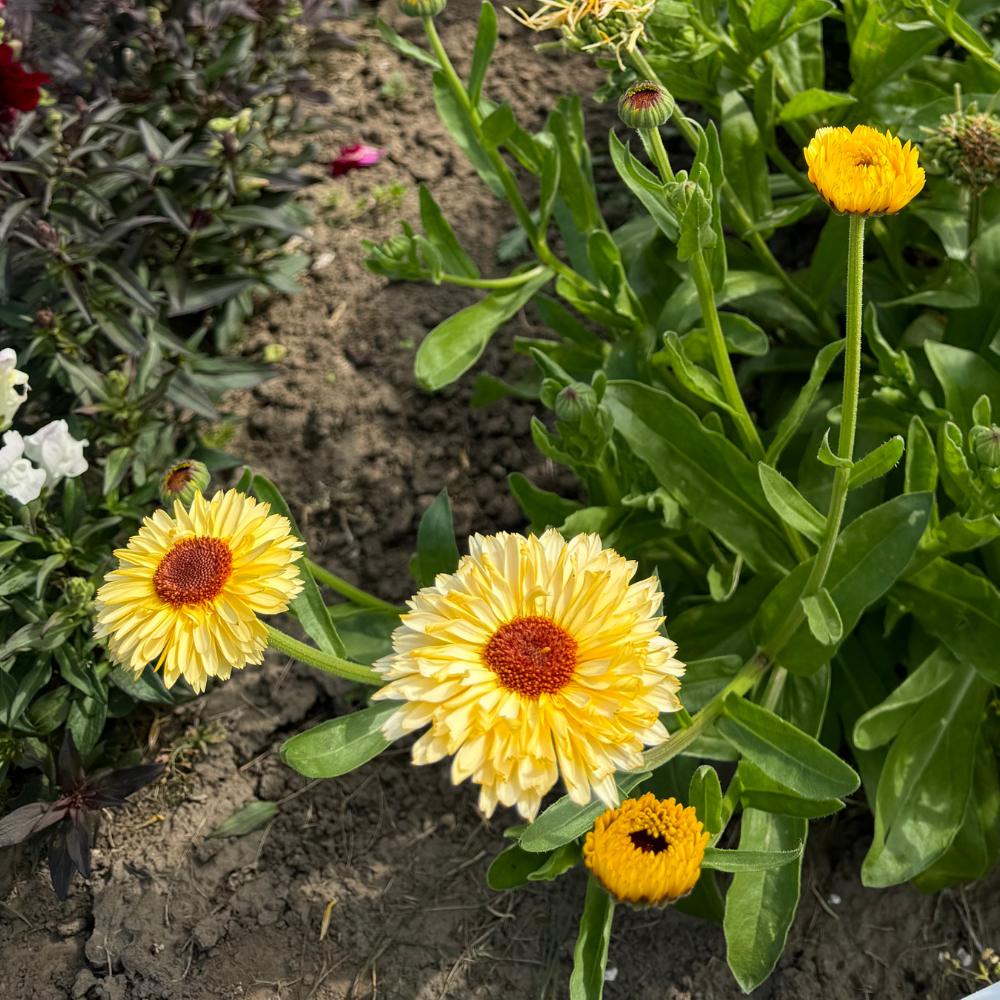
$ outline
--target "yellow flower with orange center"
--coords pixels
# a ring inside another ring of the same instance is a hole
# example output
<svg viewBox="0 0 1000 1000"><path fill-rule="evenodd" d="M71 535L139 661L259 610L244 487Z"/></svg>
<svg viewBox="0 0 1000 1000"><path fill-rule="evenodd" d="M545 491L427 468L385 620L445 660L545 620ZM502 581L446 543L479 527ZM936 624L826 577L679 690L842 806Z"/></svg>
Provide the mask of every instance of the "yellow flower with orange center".
<svg viewBox="0 0 1000 1000"><path fill-rule="evenodd" d="M925 172L918 164L918 149L909 142L904 145L888 132L882 134L869 126L859 125L852 131L844 126L820 128L804 151L809 179L836 213L872 216L897 213L921 191L925 182Z"/></svg>
<svg viewBox="0 0 1000 1000"><path fill-rule="evenodd" d="M183 675L196 692L205 690L208 677L228 678L233 670L261 661L269 634L256 615L281 613L302 588L297 565L302 544L291 532L288 519L270 512L270 506L233 490L217 493L209 503L198 490L188 512L177 500L172 518L164 509L145 519L138 533L129 540L127 547L114 551L120 566L108 574L97 595L97 637L107 637L111 659L139 675L149 661L163 667L164 684L169 688Z"/></svg>
<svg viewBox="0 0 1000 1000"><path fill-rule="evenodd" d="M618 901L641 905L667 905L690 893L698 881L709 835L704 831L693 807L684 807L673 799L659 800L650 792L640 798L627 800L617 809L608 810L596 820L593 830L586 835L583 851L584 862L608 892Z"/></svg>
<svg viewBox="0 0 1000 1000"><path fill-rule="evenodd" d="M373 698L404 701L383 727L388 740L431 725L413 746L413 762L426 765L453 754L452 779L456 784L468 777L481 786L479 808L490 816L498 803L516 807L530 820L561 773L570 797L579 804L589 803L592 791L609 806L619 803L613 772L641 767L643 745L659 744L669 737L658 714L681 709L677 695L684 666L674 658L677 645L659 633L661 594L653 577L630 585L638 565L601 546L599 535L579 535L567 542L554 529L537 538L504 533L488 537L476 535L454 574L439 574L433 586L417 592L393 637L394 653L374 665L389 681Z"/></svg>

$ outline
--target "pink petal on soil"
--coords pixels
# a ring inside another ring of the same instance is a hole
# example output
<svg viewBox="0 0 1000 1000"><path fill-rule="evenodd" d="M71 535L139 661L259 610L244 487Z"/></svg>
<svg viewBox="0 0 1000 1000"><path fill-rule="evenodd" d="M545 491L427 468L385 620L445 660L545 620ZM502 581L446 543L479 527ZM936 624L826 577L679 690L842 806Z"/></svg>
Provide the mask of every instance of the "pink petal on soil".
<svg viewBox="0 0 1000 1000"><path fill-rule="evenodd" d="M331 164L331 172L334 177L340 176L353 169L375 165L385 156L385 151L360 143L342 147L338 156Z"/></svg>

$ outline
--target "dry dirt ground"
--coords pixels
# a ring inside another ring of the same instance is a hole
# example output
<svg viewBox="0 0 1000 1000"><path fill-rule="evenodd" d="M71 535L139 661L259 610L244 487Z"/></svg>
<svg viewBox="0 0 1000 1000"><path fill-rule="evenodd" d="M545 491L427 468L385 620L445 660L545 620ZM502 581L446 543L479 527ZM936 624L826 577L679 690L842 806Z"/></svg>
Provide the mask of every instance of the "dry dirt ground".
<svg viewBox="0 0 1000 1000"><path fill-rule="evenodd" d="M512 816L479 817L471 788L450 786L445 767L412 768L401 745L344 778L310 783L282 765L276 749L290 734L351 708L356 696L345 686L275 657L152 727L151 743L180 751L174 778L103 823L92 881L76 881L67 902L59 903L29 853L0 864L0 997L4 1000L377 1000L554 1000L565 997L584 879L580 871L506 895L487 890L484 873ZM461 289L388 284L363 270L358 238L383 239L394 231L394 216L417 216L416 184L427 183L485 273L501 273L493 255L498 237L512 226L511 214L486 194L434 116L426 73L380 44L368 11L344 30L363 41L358 51L330 54L324 80L338 100L321 158L330 159L341 144L362 140L388 150L381 165L311 189L319 267L306 279L306 294L266 304L250 331L245 351L258 356L269 343L285 347L280 378L231 402L246 421L229 447L282 485L320 562L387 599L400 600L411 592L407 564L421 510L444 485L450 490L459 533L521 527L523 521L505 486L508 472L519 469L547 488L574 489L533 450L528 429L533 406L515 401L471 411L472 377L433 398L416 391L412 376L413 346L442 319L473 298ZM968 978L946 977L938 953L1000 945L1000 877L955 893L923 898L908 886L877 892L860 887L858 872L871 833L868 811L860 804L834 820L813 824L803 877L803 902L776 974L754 995L762 1000L948 1000L969 993ZM608 1000L728 1000L742 995L726 969L721 929L671 912L619 910L610 946ZM587 99L600 75L585 59L536 55L529 34L501 16L501 38L487 93L510 98L525 124L537 128L556 95L574 89ZM467 69L478 10L472 0L452 0L438 25L461 70ZM211 839L209 833L238 807L257 798L280 804L275 821L241 838ZM395 181L407 185L401 208L357 214ZM595 138L607 133L612 111L586 102ZM415 29L386 2L381 13L412 39ZM502 375L506 354L492 347L481 366ZM532 324L522 315L499 339Z"/></svg>

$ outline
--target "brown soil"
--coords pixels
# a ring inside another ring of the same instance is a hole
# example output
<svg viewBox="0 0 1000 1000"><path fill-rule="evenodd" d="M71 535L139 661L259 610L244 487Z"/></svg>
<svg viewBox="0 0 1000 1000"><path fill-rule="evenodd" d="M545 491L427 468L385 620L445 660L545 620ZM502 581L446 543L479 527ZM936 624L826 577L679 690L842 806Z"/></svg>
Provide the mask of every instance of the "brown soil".
<svg viewBox="0 0 1000 1000"><path fill-rule="evenodd" d="M581 872L504 895L487 890L484 873L511 815L482 820L469 787L451 787L445 767L412 768L402 745L344 778L310 783L282 765L276 749L290 734L353 707L348 687L276 658L237 677L159 726L164 746L186 731L226 736L194 756L195 765L104 822L91 882L75 882L67 903L58 903L30 852L0 861L0 996L6 1000L244 1000L443 1000L565 998L584 880ZM568 478L537 455L528 430L534 406L508 401L479 412L469 409L472 376L435 398L417 392L412 379L413 344L473 296L461 289L388 284L363 270L358 238L382 239L394 232L393 216L417 217L416 183L426 181L484 273L496 273L495 242L512 224L511 213L485 193L433 114L426 73L383 47L372 29L357 21L346 29L368 43L356 53L331 55L327 82L353 126L326 134L325 159L343 143L363 140L389 150L383 164L313 188L319 261L302 296L270 302L251 328L248 353L277 342L287 348L280 379L233 400L246 423L231 447L283 487L319 561L384 598L399 601L412 590L407 565L420 512L444 485L450 489L458 533L521 527L523 520L506 487L506 475L516 469L549 489L574 490ZM777 972L755 995L765 1000L947 1000L970 992L967 979L947 978L937 953L1000 944L1000 877L959 892L923 898L908 886L878 892L861 888L858 871L871 833L868 813L858 805L835 820L813 824L804 872L802 906ZM726 969L721 929L672 912L622 910L617 915L610 951L607 1000L728 1000L742 995ZM524 124L537 128L555 97L570 90L590 95L600 75L584 58L540 57L527 33L501 17L501 41L487 91L495 98L510 97ZM239 806L256 798L281 804L275 821L243 837L211 840L209 833ZM478 6L470 0L452 0L438 24L452 52L471 52ZM358 200L394 180L408 185L401 209L344 220ZM524 316L498 337L479 368L503 374L511 334L531 323ZM412 90L394 105L379 98L379 87L402 72ZM606 134L611 110L586 103L594 138ZM382 14L411 39L415 28L385 3ZM326 191L346 192L338 210L323 209Z"/></svg>

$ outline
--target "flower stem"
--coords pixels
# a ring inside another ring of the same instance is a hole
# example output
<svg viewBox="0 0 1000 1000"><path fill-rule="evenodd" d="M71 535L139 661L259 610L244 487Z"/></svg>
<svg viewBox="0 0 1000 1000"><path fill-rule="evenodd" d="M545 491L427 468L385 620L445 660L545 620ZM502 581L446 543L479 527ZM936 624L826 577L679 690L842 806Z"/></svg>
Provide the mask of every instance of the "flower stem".
<svg viewBox="0 0 1000 1000"><path fill-rule="evenodd" d="M853 455L859 402L862 332L864 217L853 213L850 217L848 257L845 368L837 457L851 462ZM822 587L831 562L847 499L851 470L850 465L836 466L825 527L811 571L802 594L802 598L816 595ZM768 645L775 656L792 637L804 618L802 603L798 601Z"/></svg>
<svg viewBox="0 0 1000 1000"><path fill-rule="evenodd" d="M544 266L538 265L530 270L504 278L490 279L476 279L450 274L444 274L440 276L440 281L466 287L494 290L512 289L522 286L542 273ZM431 271L424 271L420 277L427 279L432 279Z"/></svg>
<svg viewBox="0 0 1000 1000"><path fill-rule="evenodd" d="M670 183L674 181L675 177L658 128L638 129L644 146L650 158L655 164L664 183Z"/></svg>
<svg viewBox="0 0 1000 1000"><path fill-rule="evenodd" d="M321 651L305 644L266 624L269 645L301 662L357 683L375 686L382 686L385 680L380 674L362 665L351 662Z"/></svg>
<svg viewBox="0 0 1000 1000"><path fill-rule="evenodd" d="M714 696L691 720L691 724L675 733L665 742L643 753L643 768L653 770L682 752L695 741L705 728L722 713L724 701L730 693L745 694L768 670L772 661L759 650L741 669L729 684Z"/></svg>
<svg viewBox="0 0 1000 1000"><path fill-rule="evenodd" d="M395 614L401 614L405 609L382 600L355 587L306 557L304 564L314 579L340 594L355 604L375 610Z"/></svg>
<svg viewBox="0 0 1000 1000"><path fill-rule="evenodd" d="M715 303L711 279L701 250L694 252L691 258L691 271L698 293L714 365L746 452L755 463L763 459L765 452L756 428L747 410L736 381L722 331Z"/></svg>

